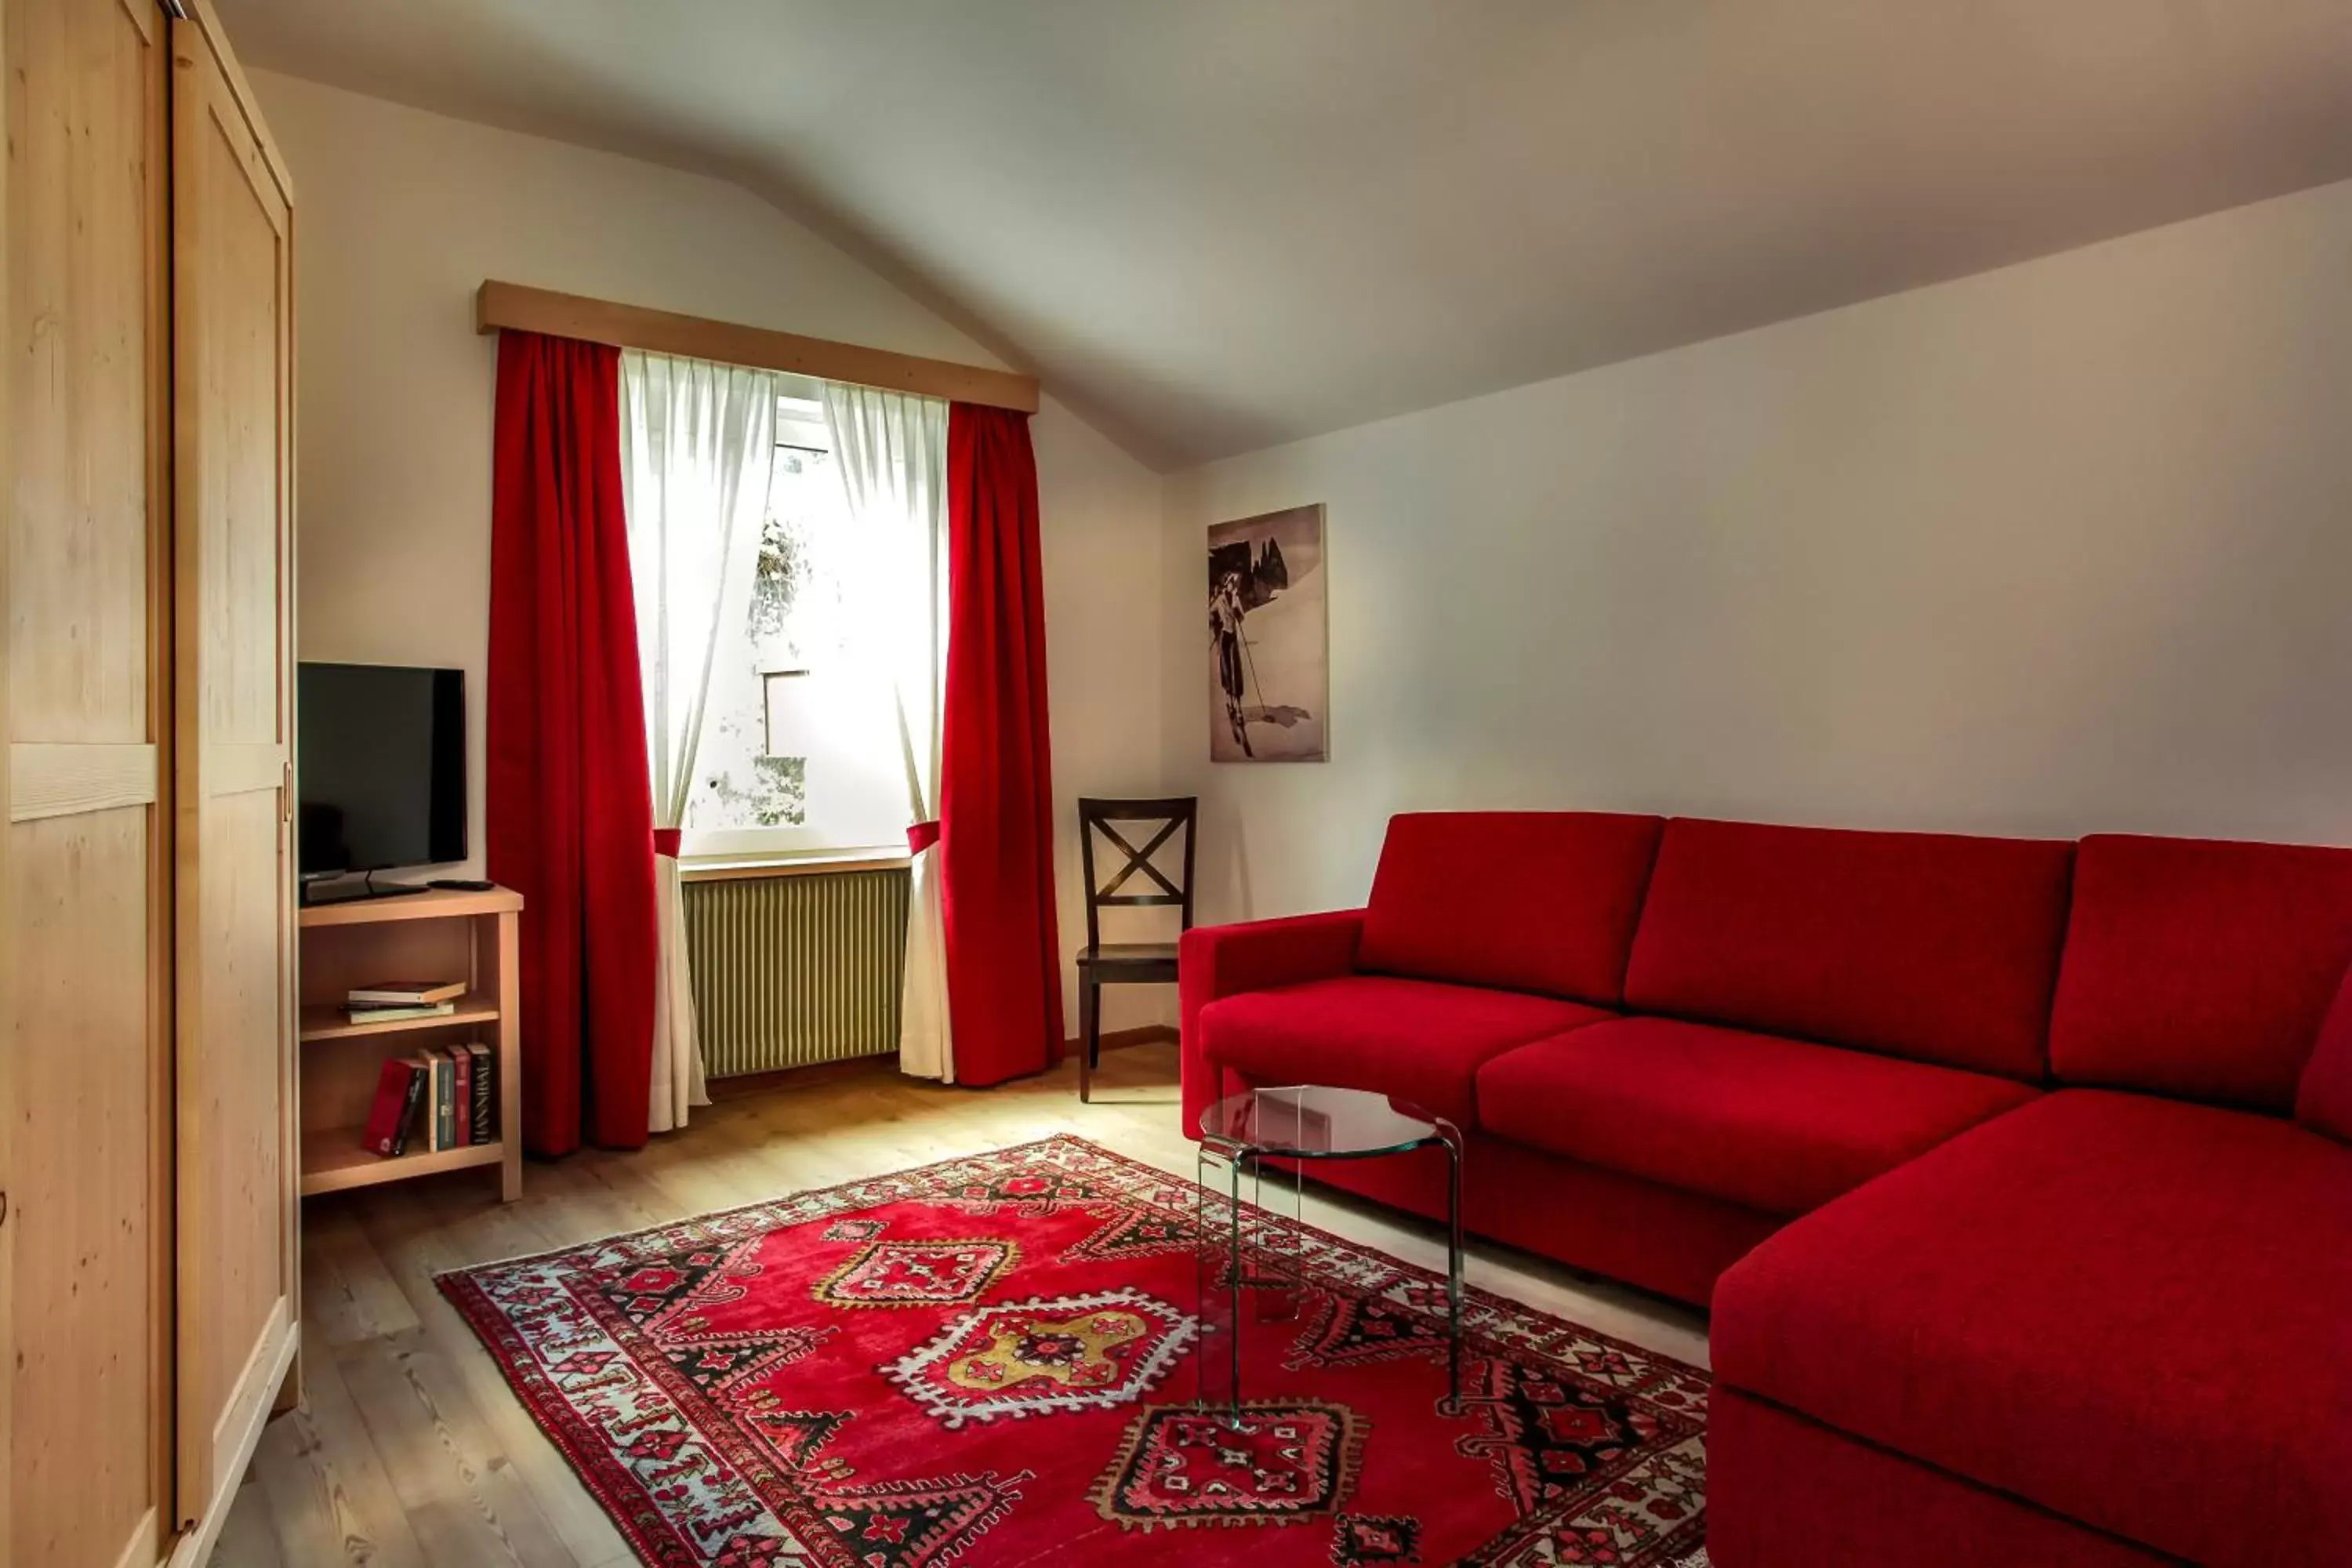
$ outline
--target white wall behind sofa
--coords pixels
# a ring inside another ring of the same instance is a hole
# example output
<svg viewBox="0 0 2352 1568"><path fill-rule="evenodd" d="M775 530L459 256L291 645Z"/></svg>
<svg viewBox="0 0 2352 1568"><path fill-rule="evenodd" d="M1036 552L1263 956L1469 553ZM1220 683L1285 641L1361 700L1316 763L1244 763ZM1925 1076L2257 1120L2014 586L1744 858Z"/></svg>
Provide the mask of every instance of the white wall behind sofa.
<svg viewBox="0 0 2352 1568"><path fill-rule="evenodd" d="M1204 795L1208 918L1272 914L1360 901L1389 813L1428 807L1591 806L1827 824L2067 835L2105 828L2352 843L2352 183L2307 192L1962 280L1217 463L1168 484L1168 770ZM1206 522L1309 501L1327 501L1333 684L1328 765L1211 766L1202 529Z"/></svg>
<svg viewBox="0 0 2352 1568"><path fill-rule="evenodd" d="M255 71L255 85L298 184L299 647L303 658L448 665L467 670L470 714L470 875L480 863L494 342L471 331L472 292L486 276L969 363L998 363L981 347L830 244L740 187L652 164L425 112L285 76ZM1041 477L1066 952L1081 941L1072 797L1086 793L1157 793L1160 739L1159 640L1149 615L1116 608L1156 603L1160 565L1159 479L1051 400L1032 423ZM1107 1021L1112 1027L1173 1017L1172 1001L1131 987Z"/></svg>

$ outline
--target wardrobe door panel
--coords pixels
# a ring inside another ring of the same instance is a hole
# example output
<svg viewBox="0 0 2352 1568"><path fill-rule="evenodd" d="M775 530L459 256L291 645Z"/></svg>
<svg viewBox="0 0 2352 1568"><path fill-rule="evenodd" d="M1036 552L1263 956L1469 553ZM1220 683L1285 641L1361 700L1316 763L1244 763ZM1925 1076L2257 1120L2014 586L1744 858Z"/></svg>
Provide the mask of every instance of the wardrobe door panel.
<svg viewBox="0 0 2352 1568"><path fill-rule="evenodd" d="M0 597L5 597L5 837L0 841L0 1564L100 1568L154 1562L170 1527L170 835L161 787L168 748L169 511L164 270L167 241L166 19L152 0L5 0L5 529L0 539Z"/></svg>
<svg viewBox="0 0 2352 1568"><path fill-rule="evenodd" d="M297 1328L294 1230L291 783L291 269L289 195L230 63L203 15L174 25L173 214L177 749L179 1500L183 1521L203 1520L222 1507L294 1355Z"/></svg>

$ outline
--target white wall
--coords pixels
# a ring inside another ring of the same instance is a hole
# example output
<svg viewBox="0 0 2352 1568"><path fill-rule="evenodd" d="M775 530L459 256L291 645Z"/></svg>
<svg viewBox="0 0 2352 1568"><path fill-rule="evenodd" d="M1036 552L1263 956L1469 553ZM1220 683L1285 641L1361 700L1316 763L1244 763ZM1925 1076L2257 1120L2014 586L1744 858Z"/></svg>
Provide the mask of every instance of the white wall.
<svg viewBox="0 0 2352 1568"><path fill-rule="evenodd" d="M1169 775L1204 795L1207 918L1273 914L1361 901L1389 813L1428 806L1595 806L1814 823L2063 835L2105 828L2352 843L2352 183L2291 196L1959 281L1224 461L1169 481L1166 540ZM1211 766L1202 529L1208 522L1315 500L1328 503L1332 762L1324 765Z"/></svg>
<svg viewBox="0 0 2352 1568"><path fill-rule="evenodd" d="M1040 417L1032 426L1040 474L1042 552L1046 599L1062 948L1073 952L1086 942L1076 804L1077 796L1156 796L1162 794L1160 697L1165 685L1157 608L1164 597L1159 542L1160 480L1091 428L1072 417ZM1105 989L1102 1026L1108 1030L1176 1022L1173 987L1122 985ZM1169 941L1177 929L1168 910L1105 910L1104 941ZM1078 1018L1074 974L1066 979L1066 1032L1076 1038Z"/></svg>
<svg viewBox="0 0 2352 1568"><path fill-rule="evenodd" d="M488 277L928 355L994 365L985 351L819 237L740 187L650 164L426 113L283 76L257 71L254 83L297 181L300 657L445 665L467 669L471 710L469 875L480 865L494 342L471 331L472 293ZM1127 585L1143 607L1159 598L1158 479L1051 401L1034 421L1045 538L1057 795L1066 819L1071 795L1156 786L1163 688L1149 615L1122 616L1097 596L1108 584ZM1083 921L1074 865L1064 867L1064 948L1075 948ZM1111 1022L1159 1016L1147 998Z"/></svg>

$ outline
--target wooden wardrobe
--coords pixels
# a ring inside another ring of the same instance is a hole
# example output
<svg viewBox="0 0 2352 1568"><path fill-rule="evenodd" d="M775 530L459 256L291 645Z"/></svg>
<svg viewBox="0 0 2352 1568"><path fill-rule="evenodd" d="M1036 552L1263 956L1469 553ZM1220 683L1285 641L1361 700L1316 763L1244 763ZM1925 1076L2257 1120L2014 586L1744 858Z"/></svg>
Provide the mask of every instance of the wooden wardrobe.
<svg viewBox="0 0 2352 1568"><path fill-rule="evenodd" d="M4 33L5 376L0 376L0 469L8 508L0 540L0 731L7 743L0 871L0 1568L127 1568L203 1561L268 1415L298 1394L292 942L292 185L206 0L0 0Z"/></svg>

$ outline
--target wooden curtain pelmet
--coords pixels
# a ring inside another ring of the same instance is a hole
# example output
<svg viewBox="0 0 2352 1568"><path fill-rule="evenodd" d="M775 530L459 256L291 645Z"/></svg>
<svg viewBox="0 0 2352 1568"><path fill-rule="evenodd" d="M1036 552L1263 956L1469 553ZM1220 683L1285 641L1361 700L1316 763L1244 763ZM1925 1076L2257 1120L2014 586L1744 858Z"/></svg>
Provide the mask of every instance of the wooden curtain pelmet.
<svg viewBox="0 0 2352 1568"><path fill-rule="evenodd" d="M509 282L487 279L477 293L476 329L481 334L509 329L735 364L1031 413L1039 407L1039 383L1031 376L551 291Z"/></svg>

